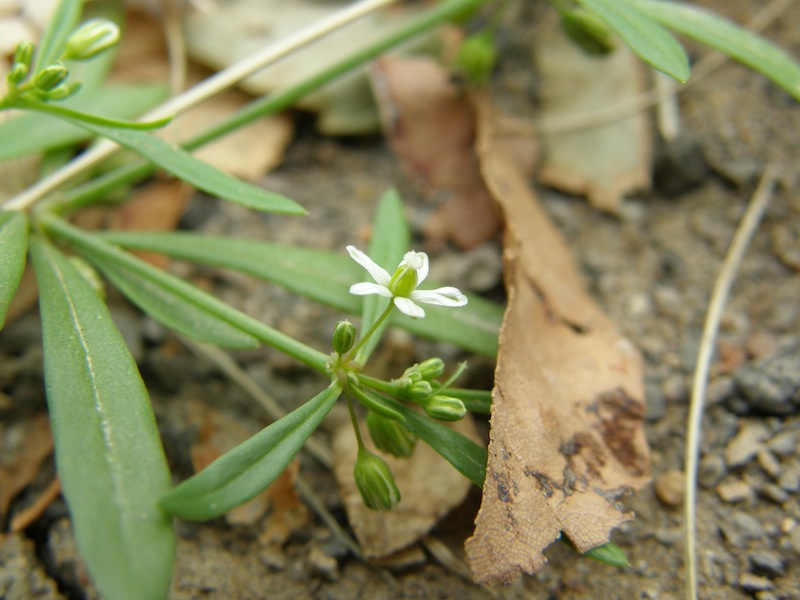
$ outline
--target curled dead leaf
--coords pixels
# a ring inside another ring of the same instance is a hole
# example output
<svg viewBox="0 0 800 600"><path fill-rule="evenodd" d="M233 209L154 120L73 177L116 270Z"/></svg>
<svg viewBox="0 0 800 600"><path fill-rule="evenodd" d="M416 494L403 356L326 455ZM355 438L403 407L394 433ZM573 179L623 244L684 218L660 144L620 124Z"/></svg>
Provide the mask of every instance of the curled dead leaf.
<svg viewBox="0 0 800 600"><path fill-rule="evenodd" d="M643 430L643 378L640 354L589 296L564 240L546 216L494 130L488 97L478 97L479 129L478 149L486 182L506 216L504 263L509 303L501 330L493 399L487 475L474 536L467 541L466 553L476 581L508 581L523 572L534 573L547 561L542 552L563 531L581 553L608 541L612 529L633 516L622 512L617 500L648 483L649 456Z"/></svg>

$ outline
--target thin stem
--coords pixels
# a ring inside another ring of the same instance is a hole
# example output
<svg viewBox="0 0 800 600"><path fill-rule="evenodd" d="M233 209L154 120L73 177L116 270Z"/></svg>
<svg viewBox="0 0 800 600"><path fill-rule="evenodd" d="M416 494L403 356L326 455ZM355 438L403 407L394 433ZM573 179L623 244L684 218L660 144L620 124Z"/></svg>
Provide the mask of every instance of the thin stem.
<svg viewBox="0 0 800 600"><path fill-rule="evenodd" d="M346 396L346 401L352 424L355 434L357 440L358 450L361 451L365 449L364 443L358 422L355 412L351 395L348 393Z"/></svg>
<svg viewBox="0 0 800 600"><path fill-rule="evenodd" d="M398 0L360 0L263 49L259 52L220 72L143 116L141 120L152 120L180 113L204 101L268 65L370 13ZM39 182L8 202L4 208L22 210L27 209L34 203L80 173L93 167L119 150L119 146L107 140L101 140L92 148L55 173Z"/></svg>
<svg viewBox="0 0 800 600"><path fill-rule="evenodd" d="M685 555L684 564L687 600L697 600L696 533L695 513L696 507L696 487L702 419L707 378L716 337L724 308L727 301L734 277L771 197L776 179L775 169L768 165L735 234L714 285L703 330L694 376L690 402L685 451L685 488L684 513Z"/></svg>
<svg viewBox="0 0 800 600"><path fill-rule="evenodd" d="M357 352L364 344L375 332L385 320L391 312L394 307L394 303L390 301L389 305L374 323L370 329L364 334L356 345L347 353L346 358L349 359L355 356Z"/></svg>

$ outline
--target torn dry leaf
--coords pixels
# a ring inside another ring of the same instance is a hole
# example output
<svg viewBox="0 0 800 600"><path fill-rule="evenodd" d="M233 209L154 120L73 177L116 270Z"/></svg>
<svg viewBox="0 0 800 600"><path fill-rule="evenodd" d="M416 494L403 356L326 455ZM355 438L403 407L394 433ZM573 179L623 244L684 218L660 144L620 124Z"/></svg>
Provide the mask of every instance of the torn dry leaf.
<svg viewBox="0 0 800 600"><path fill-rule="evenodd" d="M620 510L618 499L644 486L649 479L649 457L643 429L644 416L642 365L639 353L589 296L563 238L548 219L492 127L492 112L486 97L477 101L479 113L479 153L486 182L503 210L507 224L504 257L509 304L501 330L492 409L488 468L474 536L466 543L467 556L476 581L508 581L523 572L534 573L547 561L542 552L562 532L583 552L608 541L611 530L633 516Z"/></svg>
<svg viewBox="0 0 800 600"><path fill-rule="evenodd" d="M542 132L543 157L539 178L541 182L574 194L586 195L594 208L616 212L625 194L635 190L645 190L650 188L651 149L649 120L646 112L640 111L625 118L567 129L563 127L545 128ZM643 66L628 48L622 45L609 55L600 57L587 55L566 37L559 27L534 37L533 51L539 70L543 92L540 119L546 124L568 124L571 117L578 118L602 108L623 104L644 92L646 83Z"/></svg>
<svg viewBox="0 0 800 600"><path fill-rule="evenodd" d="M53 452L53 441L47 415L41 414L28 420L2 428L0 460L0 518L4 518L14 497L34 481L43 461Z"/></svg>
<svg viewBox="0 0 800 600"><path fill-rule="evenodd" d="M472 484L431 448L422 442L418 443L412 456L408 458L398 458L382 455L389 465L401 494L401 501L392 512L381 512L370 510L364 505L353 478L353 470L357 454L357 445L352 426L349 421L340 426L333 437L334 471L350 524L366 558L384 557L404 549L423 538L439 520L464 500ZM473 420L468 417L452 424L453 428L474 441L479 442ZM371 451L376 451L370 440L364 439Z"/></svg>
<svg viewBox="0 0 800 600"><path fill-rule="evenodd" d="M474 150L475 128L475 113L465 90L453 80L448 71L433 59L421 58L382 57L372 70L372 83L379 106L383 127L393 151L399 158L407 174L422 187L424 193L430 197L444 197L448 200L439 207L426 225L425 231L429 244L436 246L450 239L462 248L469 249L494 237L501 227L501 216L480 175L478 160Z"/></svg>

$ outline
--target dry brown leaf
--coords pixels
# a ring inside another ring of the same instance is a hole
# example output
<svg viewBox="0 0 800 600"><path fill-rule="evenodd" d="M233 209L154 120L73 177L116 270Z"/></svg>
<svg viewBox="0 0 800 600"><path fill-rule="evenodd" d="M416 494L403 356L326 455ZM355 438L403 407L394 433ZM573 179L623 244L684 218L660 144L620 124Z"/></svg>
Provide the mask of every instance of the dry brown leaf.
<svg viewBox="0 0 800 600"><path fill-rule="evenodd" d="M593 207L610 212L616 212L625 194L636 189L650 189L651 148L648 117L644 111L622 120L568 131L542 131L543 160L539 177L541 182L575 194L586 194ZM555 118L560 121L571 115L577 115L622 103L645 91L645 79L641 63L626 46L621 45L610 55L603 57L587 55L568 39L559 27L534 38L534 48L543 90L541 119Z"/></svg>
<svg viewBox="0 0 800 600"><path fill-rule="evenodd" d="M424 537L439 520L464 500L472 484L425 443L419 442L412 456L408 458L384 457L393 472L401 497L400 503L390 512L373 511L364 505L353 478L353 471L357 454L357 445L351 423L347 420L333 435L334 471L350 524L366 558L377 558L387 556L407 547ZM452 425L455 430L477 442L478 438L472 418L468 417ZM375 451L369 439L365 439L366 446Z"/></svg>
<svg viewBox="0 0 800 600"><path fill-rule="evenodd" d="M29 420L13 425L14 431L9 428L4 428L2 439L3 443L0 466L0 519L4 518L13 498L21 491L31 483L38 472L43 461L53 451L53 442L47 415L41 414Z"/></svg>
<svg viewBox="0 0 800 600"><path fill-rule="evenodd" d="M644 415L642 365L639 353L589 296L564 240L546 216L492 127L492 112L486 97L479 100L479 150L485 180L503 210L507 225L504 255L508 307L501 330L492 408L488 467L475 533L466 543L467 558L477 582L508 581L523 572L534 573L547 561L542 552L563 531L582 553L609 540L610 530L633 516L620 511L617 499L644 486L648 481L649 459L642 421Z"/></svg>
<svg viewBox="0 0 800 600"><path fill-rule="evenodd" d="M474 150L475 126L474 110L464 89L452 80L448 72L432 58L418 58L385 57L377 61L372 73L373 88L378 102L384 129L394 152L400 159L407 174L420 184L425 194L432 196L444 194L450 199L439 207L426 226L425 231L429 244L436 246L450 239L463 249L472 248L492 238L501 228L501 216L480 175L478 160Z"/></svg>

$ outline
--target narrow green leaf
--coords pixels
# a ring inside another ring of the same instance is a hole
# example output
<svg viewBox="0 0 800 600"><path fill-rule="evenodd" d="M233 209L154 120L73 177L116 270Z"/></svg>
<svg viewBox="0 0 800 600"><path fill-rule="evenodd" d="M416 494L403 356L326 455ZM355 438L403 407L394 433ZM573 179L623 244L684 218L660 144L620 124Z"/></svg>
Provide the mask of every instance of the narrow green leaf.
<svg viewBox="0 0 800 600"><path fill-rule="evenodd" d="M114 263L131 274L151 281L166 292L239 329L293 357L314 369L325 373L329 355L318 351L268 326L224 303L181 279L154 267L117 248L110 245L97 235L89 235L59 218L45 213L39 213L39 222L46 227L49 232L67 241L91 260L93 256L98 256L102 259L112 257Z"/></svg>
<svg viewBox="0 0 800 600"><path fill-rule="evenodd" d="M0 215L0 273L3 273L0 277L0 330L2 330L8 308L15 295L25 268L28 242L28 220L25 214L18 211L2 211Z"/></svg>
<svg viewBox="0 0 800 600"><path fill-rule="evenodd" d="M166 326L190 338L203 342L233 349L252 349L260 345L257 339L194 304L164 288L150 278L127 270L121 265L114 262L113 258L92 253L87 253L90 259L97 267L123 294L143 311Z"/></svg>
<svg viewBox="0 0 800 600"><path fill-rule="evenodd" d="M654 20L638 10L638 5L628 0L576 0L581 6L608 24L643 61L683 83L689 79L690 70L687 56L683 48L672 35Z"/></svg>
<svg viewBox="0 0 800 600"><path fill-rule="evenodd" d="M371 241L367 253L372 260L392 274L408 249L410 241L410 232L404 215L402 201L396 190L390 189L380 198L373 224ZM376 295L363 296L362 305L361 334L369 330L385 310L390 300ZM379 342L390 321L385 321L357 352L356 360L364 365ZM359 268L361 275L356 281L371 281L370 277L364 270ZM349 293L349 284L346 288Z"/></svg>
<svg viewBox="0 0 800 600"><path fill-rule="evenodd" d="M477 444L459 433L437 421L418 412L412 408L387 397L386 401L406 418L404 426L424 441L478 487L482 487L485 479L488 456L487 449Z"/></svg>
<svg viewBox="0 0 800 600"><path fill-rule="evenodd" d="M635 4L639 10L664 26L721 52L769 78L800 102L800 66L787 54L769 41L724 18L703 9L687 4L669 2L648 1Z"/></svg>
<svg viewBox="0 0 800 600"><path fill-rule="evenodd" d="M166 117L158 120L145 122L134 122L98 116L83 112L74 110L61 106L29 101L17 101L15 108L39 112L52 115L60 118L96 126L124 130L151 130L164 127L171 121L173 117Z"/></svg>
<svg viewBox="0 0 800 600"><path fill-rule="evenodd" d="M615 544L609 542L605 544L591 549L582 555L597 561L611 566L624 567L630 566L630 563L624 551Z"/></svg>
<svg viewBox="0 0 800 600"><path fill-rule="evenodd" d="M182 149L172 146L150 134L141 131L121 130L103 126L60 115L69 122L115 142L142 156L164 170L202 190L230 201L261 211L297 215L307 214L304 208L289 198L263 189L230 176L210 165L193 157Z"/></svg>
<svg viewBox="0 0 800 600"><path fill-rule="evenodd" d="M103 238L127 248L152 251L193 262L235 270L275 283L295 293L350 314L360 314L363 298L349 294L349 286L370 276L343 252L330 252L294 246L267 243L259 241L200 235L189 233L109 232L101 234ZM477 296L470 296L468 305L455 309L426 305L426 318L412 319L396 311L389 317L390 324L403 328L419 336L451 343L467 350L490 356L496 356L498 333L504 310L502 306ZM439 287L436 282L426 281L426 286Z"/></svg>
<svg viewBox="0 0 800 600"><path fill-rule="evenodd" d="M50 20L38 48L35 59L35 66L31 72L36 73L55 62L60 58L66 46L67 40L77 25L80 18L83 2L79 0L59 0L57 7Z"/></svg>
<svg viewBox="0 0 800 600"><path fill-rule="evenodd" d="M251 438L220 457L207 467L179 485L161 498L161 506L175 516L188 520L206 520L217 517L252 498L269 486L283 471L331 409L342 391L337 385L332 385L303 405L267 427Z"/></svg>
<svg viewBox="0 0 800 600"><path fill-rule="evenodd" d="M448 387L445 394L459 399L463 401L466 407L470 412L480 414L490 414L491 410L492 398L491 391L487 390L482 390L458 388L450 388Z"/></svg>
<svg viewBox="0 0 800 600"><path fill-rule="evenodd" d="M34 236L31 241L31 253L40 289L40 308L43 330L45 379L51 422L55 441L57 470L70 511L78 545L101 594L109 599L162 600L167 594L175 551L175 541L170 520L158 507L157 500L169 489L170 479L156 424L146 391L133 360L105 305L95 291L64 255L43 239Z"/></svg>

